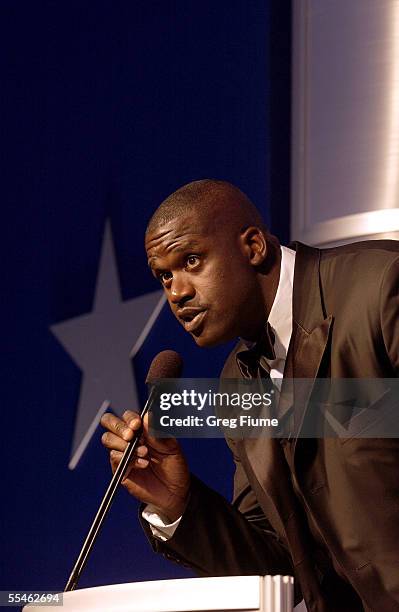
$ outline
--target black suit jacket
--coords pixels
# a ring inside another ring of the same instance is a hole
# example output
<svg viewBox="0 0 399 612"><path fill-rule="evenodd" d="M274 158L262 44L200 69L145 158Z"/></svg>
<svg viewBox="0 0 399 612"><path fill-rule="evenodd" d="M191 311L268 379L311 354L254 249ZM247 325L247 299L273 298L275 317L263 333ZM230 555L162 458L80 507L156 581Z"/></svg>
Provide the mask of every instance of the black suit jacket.
<svg viewBox="0 0 399 612"><path fill-rule="evenodd" d="M388 612L399 611L399 440L358 438L305 439L295 436L290 440L260 439L227 440L234 456L236 470L232 505L193 476L189 505L173 537L163 544L149 536L155 550L178 562L194 568L199 575L290 574L296 577L297 600L302 595L309 611L368 610ZM391 378L399 375L399 241L368 241L320 251L296 242L296 255L293 302L293 330L288 352L284 376L298 378ZM240 342L227 360L221 376L230 378L242 376L235 355L243 348ZM304 408L295 415L295 432L299 433L306 411L308 397L302 397L300 404ZM359 421L359 431L365 426Z"/></svg>

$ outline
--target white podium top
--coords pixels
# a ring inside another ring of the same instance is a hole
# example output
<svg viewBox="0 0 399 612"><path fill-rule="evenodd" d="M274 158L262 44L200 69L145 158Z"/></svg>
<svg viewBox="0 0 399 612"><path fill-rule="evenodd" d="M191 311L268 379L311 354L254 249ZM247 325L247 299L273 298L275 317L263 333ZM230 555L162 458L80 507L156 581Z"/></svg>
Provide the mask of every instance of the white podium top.
<svg viewBox="0 0 399 612"><path fill-rule="evenodd" d="M293 581L292 577L270 576L231 576L225 577L196 578L129 583L81 589L63 594L63 606L25 606L23 612L43 612L47 611L62 612L94 611L99 612L171 612L230 611L251 612L255 611L268 612L293 612Z"/></svg>

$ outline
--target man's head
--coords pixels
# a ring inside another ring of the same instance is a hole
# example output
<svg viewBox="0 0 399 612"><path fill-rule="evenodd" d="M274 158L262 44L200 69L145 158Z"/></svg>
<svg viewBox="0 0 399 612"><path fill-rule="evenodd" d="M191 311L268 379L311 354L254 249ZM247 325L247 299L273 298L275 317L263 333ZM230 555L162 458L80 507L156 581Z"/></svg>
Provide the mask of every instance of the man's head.
<svg viewBox="0 0 399 612"><path fill-rule="evenodd" d="M232 339L238 336L255 340L264 324L273 301L278 282L280 258L277 239L269 234L258 211L249 199L236 187L226 182L207 179L188 183L166 199L155 212L148 225L145 240L149 266L163 285L172 311L199 346L212 346Z"/></svg>

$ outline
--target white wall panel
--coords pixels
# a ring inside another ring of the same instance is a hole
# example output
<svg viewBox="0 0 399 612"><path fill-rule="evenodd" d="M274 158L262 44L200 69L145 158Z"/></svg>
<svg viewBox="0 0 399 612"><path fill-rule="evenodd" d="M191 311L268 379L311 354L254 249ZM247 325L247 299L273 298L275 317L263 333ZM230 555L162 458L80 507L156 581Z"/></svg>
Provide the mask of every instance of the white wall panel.
<svg viewBox="0 0 399 612"><path fill-rule="evenodd" d="M330 245L368 238L399 238L399 0L293 0L293 118L292 173L292 237L311 244Z"/></svg>

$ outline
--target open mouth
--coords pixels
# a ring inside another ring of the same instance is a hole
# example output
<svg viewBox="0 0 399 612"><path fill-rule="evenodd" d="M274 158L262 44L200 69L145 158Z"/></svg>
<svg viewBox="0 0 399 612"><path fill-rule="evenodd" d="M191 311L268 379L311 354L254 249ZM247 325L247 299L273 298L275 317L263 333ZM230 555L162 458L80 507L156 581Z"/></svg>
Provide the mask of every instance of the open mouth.
<svg viewBox="0 0 399 612"><path fill-rule="evenodd" d="M184 315L180 318L184 327L187 332L192 332L198 329L202 323L206 314L206 310L191 314Z"/></svg>

